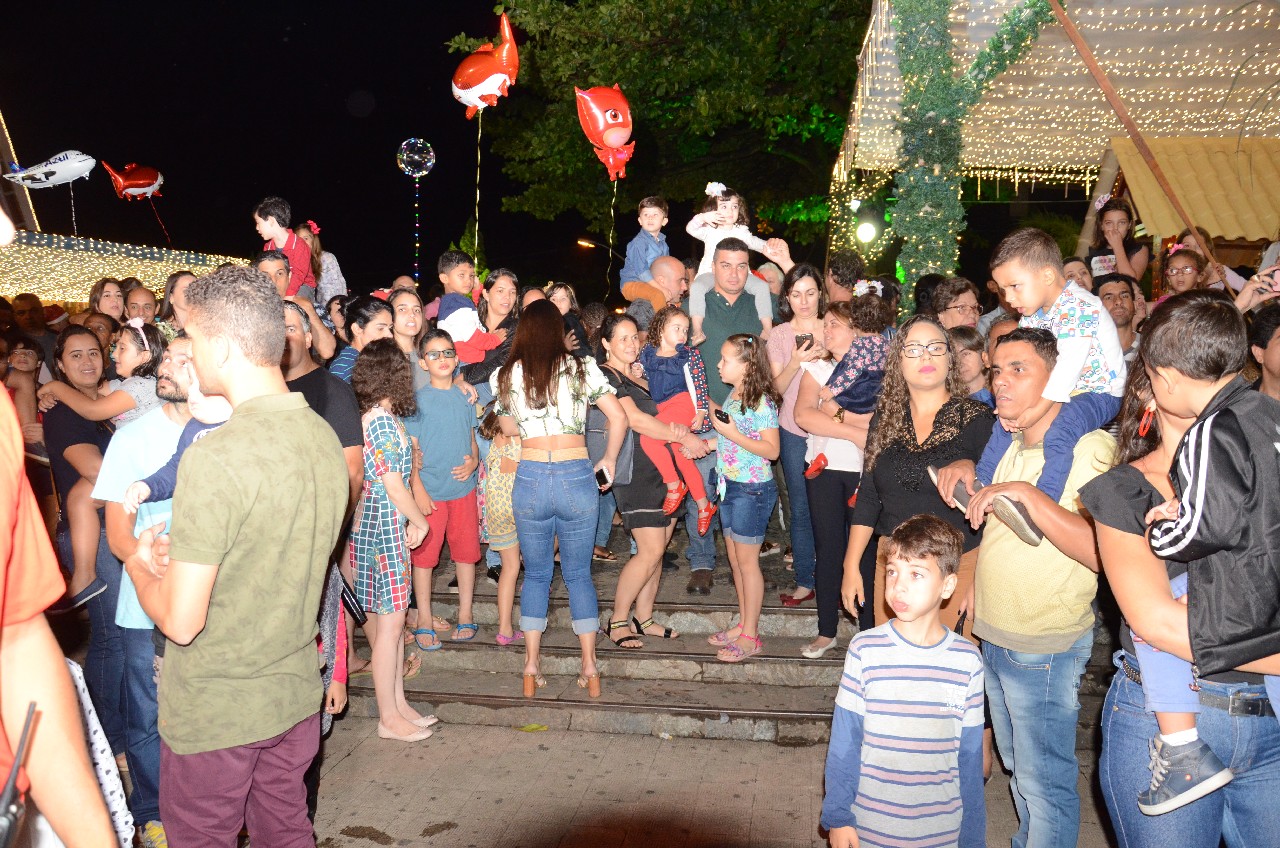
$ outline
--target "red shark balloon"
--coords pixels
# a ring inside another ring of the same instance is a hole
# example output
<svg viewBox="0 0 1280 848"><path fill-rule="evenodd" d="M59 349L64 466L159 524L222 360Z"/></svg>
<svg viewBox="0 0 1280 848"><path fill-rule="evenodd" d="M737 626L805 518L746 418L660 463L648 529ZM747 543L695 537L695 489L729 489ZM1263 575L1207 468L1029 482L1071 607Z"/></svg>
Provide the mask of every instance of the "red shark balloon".
<svg viewBox="0 0 1280 848"><path fill-rule="evenodd" d="M578 116L583 130L592 145L597 156L607 169L611 182L625 176L625 166L633 154L634 142L628 143L633 127L629 103L616 83L613 87L598 86L584 91L575 87Z"/></svg>
<svg viewBox="0 0 1280 848"><path fill-rule="evenodd" d="M452 77L452 91L455 99L467 106L466 117L470 119L487 106L495 106L499 96L507 96L509 87L515 84L519 68L518 52L507 15L503 13L500 18L500 40L497 45L491 43L480 46L459 64Z"/></svg>
<svg viewBox="0 0 1280 848"><path fill-rule="evenodd" d="M163 176L154 168L130 163L118 172L103 160L102 165L109 175L118 197L130 200L140 197L162 196L159 190L164 180Z"/></svg>

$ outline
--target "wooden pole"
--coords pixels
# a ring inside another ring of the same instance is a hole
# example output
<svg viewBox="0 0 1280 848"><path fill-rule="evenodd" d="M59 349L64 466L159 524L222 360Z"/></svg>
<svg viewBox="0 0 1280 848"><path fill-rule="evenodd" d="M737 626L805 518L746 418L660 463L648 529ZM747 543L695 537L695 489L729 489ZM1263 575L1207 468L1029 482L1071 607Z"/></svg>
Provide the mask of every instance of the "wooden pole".
<svg viewBox="0 0 1280 848"><path fill-rule="evenodd" d="M1167 179L1148 143L1103 69L1099 65L1090 48L1066 13L1059 0L1048 0L1054 13L1128 134L1151 171L1157 183L1201 249L1206 261L1212 261L1213 254L1188 215Z"/></svg>

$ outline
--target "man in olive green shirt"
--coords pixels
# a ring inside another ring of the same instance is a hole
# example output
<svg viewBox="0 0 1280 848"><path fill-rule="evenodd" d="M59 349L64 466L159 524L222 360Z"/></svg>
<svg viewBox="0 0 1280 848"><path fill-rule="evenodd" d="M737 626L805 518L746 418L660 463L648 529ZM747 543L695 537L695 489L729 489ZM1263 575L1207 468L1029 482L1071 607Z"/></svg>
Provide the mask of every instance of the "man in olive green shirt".
<svg viewBox="0 0 1280 848"><path fill-rule="evenodd" d="M303 776L317 753L322 695L315 625L329 558L338 535L348 498L347 470L337 436L299 394L288 392L279 366L285 342L281 300L269 278L253 269L235 266L193 281L186 292L193 363L204 390L227 397L235 411L226 423L191 445L181 460L169 537L153 538L158 529L144 531L126 565L144 609L171 642L159 688L159 730L161 738L161 815L170 841L182 846L229 846L246 822L253 843L287 848L315 844L307 813Z"/></svg>

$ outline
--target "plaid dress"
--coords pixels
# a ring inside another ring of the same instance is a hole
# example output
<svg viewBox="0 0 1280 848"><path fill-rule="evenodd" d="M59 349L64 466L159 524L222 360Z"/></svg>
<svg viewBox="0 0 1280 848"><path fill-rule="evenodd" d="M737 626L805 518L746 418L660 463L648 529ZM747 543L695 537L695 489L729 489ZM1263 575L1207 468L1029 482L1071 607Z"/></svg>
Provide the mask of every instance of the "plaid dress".
<svg viewBox="0 0 1280 848"><path fill-rule="evenodd" d="M406 545L404 519L388 496L380 477L387 473L400 473L407 482L412 472L412 452L402 424L399 419L384 410L376 408L365 418L363 455L364 467L363 491L350 536L350 557L355 576L355 594L363 609L370 613L382 615L407 610L411 586L409 553Z"/></svg>

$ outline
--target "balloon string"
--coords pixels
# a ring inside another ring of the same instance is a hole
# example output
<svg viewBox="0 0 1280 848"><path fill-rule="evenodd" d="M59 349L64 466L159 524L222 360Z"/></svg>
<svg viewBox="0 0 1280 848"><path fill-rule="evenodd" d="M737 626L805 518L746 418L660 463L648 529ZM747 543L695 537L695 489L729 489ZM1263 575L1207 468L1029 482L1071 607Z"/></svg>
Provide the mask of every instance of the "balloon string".
<svg viewBox="0 0 1280 848"><path fill-rule="evenodd" d="M475 226L473 246L473 259L478 252L479 223L480 188L481 168L481 144L483 109L477 113L477 150L476 159L477 163L476 176L476 191L474 215L474 222Z"/></svg>
<svg viewBox="0 0 1280 848"><path fill-rule="evenodd" d="M413 276L416 282L419 278L420 240L420 178L415 176L413 181L414 185L414 245L415 251L414 255Z"/></svg>
<svg viewBox="0 0 1280 848"><path fill-rule="evenodd" d="M610 209L611 223L608 239L608 264L606 272L606 287L604 301L607 302L608 296L611 286L611 280L612 264L614 256L614 249L616 225L616 200L618 188L618 180L613 180L613 192Z"/></svg>
<svg viewBox="0 0 1280 848"><path fill-rule="evenodd" d="M154 199L148 196L148 200L155 216L165 236L167 244L172 248L172 242L165 226L158 213L158 210L155 206Z"/></svg>
<svg viewBox="0 0 1280 848"><path fill-rule="evenodd" d="M74 196L74 180L67 183L70 191L71 210L73 226L73 236L78 236L78 230L76 216L76 210Z"/></svg>

